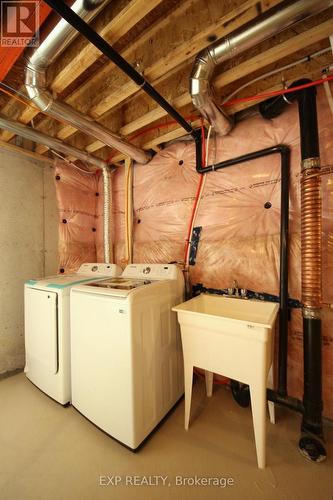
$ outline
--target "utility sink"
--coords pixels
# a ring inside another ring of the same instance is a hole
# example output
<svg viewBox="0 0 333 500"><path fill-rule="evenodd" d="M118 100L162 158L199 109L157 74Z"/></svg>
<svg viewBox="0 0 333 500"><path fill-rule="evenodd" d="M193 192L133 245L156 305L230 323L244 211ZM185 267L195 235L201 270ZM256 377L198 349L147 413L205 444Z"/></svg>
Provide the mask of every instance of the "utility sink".
<svg viewBox="0 0 333 500"><path fill-rule="evenodd" d="M235 323L234 328L238 328L242 324L248 328L272 328L279 308L278 304L259 300L251 300L208 294L202 294L198 296L174 307L173 310L178 312L178 316L188 320L191 315L197 322L200 318L204 318L206 325L210 325L214 328L223 324L232 322Z"/></svg>
<svg viewBox="0 0 333 500"><path fill-rule="evenodd" d="M271 365L272 355L273 335L272 331L279 308L278 304L264 301L240 299L209 294L202 294L172 308L177 312L181 329L184 357L190 352L195 366L221 374L244 383L248 383L249 375L253 370L253 374L257 373L259 358L265 353L265 374Z"/></svg>
<svg viewBox="0 0 333 500"><path fill-rule="evenodd" d="M266 396L266 389L268 385L272 387L273 379L268 380L268 373L272 366L273 354L273 329L279 308L278 304L264 301L240 299L215 295L203 294L172 308L177 313L181 331L184 361L185 389L185 428L188 429L189 424L193 371L193 367L203 368L206 373L206 384L209 379L212 387L212 376L207 377L208 374L216 373L250 385L250 391L257 452L258 466L261 468L265 467L265 418L267 401ZM206 393L211 394L211 387Z"/></svg>

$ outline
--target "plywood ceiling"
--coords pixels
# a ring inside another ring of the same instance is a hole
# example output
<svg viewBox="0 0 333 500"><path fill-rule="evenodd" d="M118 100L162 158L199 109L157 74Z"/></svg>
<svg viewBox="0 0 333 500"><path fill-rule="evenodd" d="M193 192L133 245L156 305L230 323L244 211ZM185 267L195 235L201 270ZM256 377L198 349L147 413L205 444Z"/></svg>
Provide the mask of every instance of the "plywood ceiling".
<svg viewBox="0 0 333 500"><path fill-rule="evenodd" d="M193 123L198 123L198 112L193 108L188 90L189 76L196 54L216 40L227 35L266 12L269 8L278 8L287 2L280 0L112 0L92 23L93 27L145 76L148 81L185 116L190 116ZM145 149L158 149L162 143L184 135L184 131L174 124L168 124L170 117L94 47L79 35L71 45L49 70L48 76L51 90L62 100ZM221 102L230 94L249 81L329 46L329 36L333 34L333 8L298 24L217 68L213 81L217 100ZM35 107L23 104L1 93L0 98L0 112L6 116L26 124L33 124L35 128L46 134L54 136L104 159L113 155L113 161L118 162L124 159L123 155L106 147L95 139L78 131L73 127L56 121L40 113ZM333 63L332 52L327 52L321 56L255 82L238 93L236 97L248 96L267 91L279 89L297 79L305 77L318 79L323 68ZM25 94L23 82L24 58L20 59L4 82ZM231 113L241 111L254 103L241 103L228 108ZM3 130L0 134L0 144L13 140L14 135ZM44 146L36 145L35 152L40 155L49 153ZM49 21L47 29L59 19L54 14Z"/></svg>

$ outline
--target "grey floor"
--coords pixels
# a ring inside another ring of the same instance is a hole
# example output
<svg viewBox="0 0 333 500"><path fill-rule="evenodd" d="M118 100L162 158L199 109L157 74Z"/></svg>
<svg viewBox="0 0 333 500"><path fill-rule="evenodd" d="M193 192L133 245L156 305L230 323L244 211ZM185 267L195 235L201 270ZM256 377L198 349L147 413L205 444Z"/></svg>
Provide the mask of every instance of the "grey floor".
<svg viewBox="0 0 333 500"><path fill-rule="evenodd" d="M250 409L241 409L234 402L229 391L223 387L217 387L211 400L206 398L202 381L194 385L191 426L187 433L183 427L184 401L180 402L174 411L138 453L132 453L101 432L71 407L63 408L44 395L28 381L22 373L0 381L0 450L1 456L0 479L0 500L58 500L139 499L231 499L332 500L333 492L333 426L326 425L329 457L326 462L318 465L307 462L300 455L296 446L299 433L300 417L286 410L278 410L278 420L276 425L268 424L268 467L262 471L257 469ZM176 485L177 476L188 477L220 478L222 485L224 477L235 484L224 487L216 486L192 486ZM127 482L144 481L145 476L151 476L152 486L124 484ZM166 485L155 485L155 476L164 476ZM106 484L113 476L120 476L118 485Z"/></svg>

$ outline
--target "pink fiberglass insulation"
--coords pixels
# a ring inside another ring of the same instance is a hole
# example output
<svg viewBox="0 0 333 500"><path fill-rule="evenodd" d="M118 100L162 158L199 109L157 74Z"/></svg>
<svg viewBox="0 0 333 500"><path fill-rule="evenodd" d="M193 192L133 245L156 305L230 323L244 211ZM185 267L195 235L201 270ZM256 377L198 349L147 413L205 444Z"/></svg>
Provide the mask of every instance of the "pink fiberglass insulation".
<svg viewBox="0 0 333 500"><path fill-rule="evenodd" d="M236 279L240 287L278 295L279 283L280 156L275 155L208 174L195 226L202 226L196 264L190 268L191 284L202 283L207 287L226 288ZM148 165L134 165L134 262L160 262L183 261L186 237L199 177L195 169L195 151L193 142L179 142L166 148L156 155ZM300 300L300 143L297 104L293 104L279 117L268 122L257 115L239 123L228 136L211 140L209 148L209 164L282 143L291 146L290 199L290 233L289 296ZM333 175L325 175L323 179L324 255L323 296L325 302L333 302L332 280L333 276ZM301 398L303 389L302 332L301 312L293 309L289 326L288 387L290 394ZM112 223L115 261L123 266L125 257L124 232L124 169L120 168L112 176L113 211L111 219ZM333 310L324 309L323 314L323 339L324 414L333 417ZM85 250L94 251L94 236L90 233L91 215L78 220L83 232L79 240L70 241L72 237L78 238L78 230L61 227L62 245L60 249L61 261L64 267L70 256L74 268L73 254L64 254L70 247L74 253L76 266L86 259ZM328 110L323 91L318 89L318 108L322 165L329 165L333 142L332 116ZM76 184L71 184L69 193L87 212L84 189L94 190L86 176L78 182L79 193L75 194ZM91 214L101 214L100 196L94 213L92 199ZM60 201L67 208L67 192L63 191ZM66 174L76 177L77 172L66 170ZM271 208L264 208L266 202L270 202Z"/></svg>
<svg viewBox="0 0 333 500"><path fill-rule="evenodd" d="M60 272L70 273L76 270L84 262L90 262L103 261L103 208L102 204L103 192L101 176L97 175L86 174L58 160L55 170L55 178L59 218L59 268Z"/></svg>

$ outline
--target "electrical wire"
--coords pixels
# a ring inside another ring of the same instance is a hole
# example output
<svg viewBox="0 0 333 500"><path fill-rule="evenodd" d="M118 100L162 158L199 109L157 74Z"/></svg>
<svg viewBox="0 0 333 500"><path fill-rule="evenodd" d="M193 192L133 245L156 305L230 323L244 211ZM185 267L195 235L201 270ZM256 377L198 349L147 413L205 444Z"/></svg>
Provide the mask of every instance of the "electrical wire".
<svg viewBox="0 0 333 500"><path fill-rule="evenodd" d="M48 148L50 152L51 152L58 157L64 161L69 165L78 170L84 173L95 175L96 171L91 171L82 169L56 151L51 148ZM35 129L34 122L32 118L31 120L31 125L33 129Z"/></svg>
<svg viewBox="0 0 333 500"><path fill-rule="evenodd" d="M232 97L249 86L263 79L296 66L302 63L307 62L314 58L324 54L324 53L331 52L332 48L327 48L316 52L310 55L300 59L292 63L285 65L281 67L265 73L259 76L258 77L247 82L238 88L226 97L222 102L223 106L227 102L231 100Z"/></svg>
<svg viewBox="0 0 333 500"><path fill-rule="evenodd" d="M248 102L286 94L321 84L333 80L333 75L329 76L325 75L325 77L308 83L291 88L278 90L241 98L234 99L226 101L222 104L226 107L236 104ZM159 128L164 128L176 123L174 120L162 124L153 126L147 129L141 131L129 137L130 140L138 137ZM20 102L35 109L45 115L48 116L47 112L42 111L35 106L19 98L10 92L0 87L0 91L6 94ZM107 162L111 162L115 152L114 152L108 157ZM197 116L191 115L185 119L197 119ZM56 120L65 125L69 123L58 119ZM203 140L203 161L205 161L204 144ZM241 90L241 86L237 91ZM279 71L281 71L280 67Z"/></svg>
<svg viewBox="0 0 333 500"><path fill-rule="evenodd" d="M44 115L57 121L63 125L67 126L70 125L70 122L67 122L58 118L55 118L51 115L32 104L26 100L21 99L14 94L8 91L0 86L0 92L1 92L9 96L15 100L25 105L26 106L30 107L35 110ZM15 93L18 93L18 90L14 90ZM0 82L1 85L3 83L1 82ZM22 95L21 92L20 95Z"/></svg>
<svg viewBox="0 0 333 500"><path fill-rule="evenodd" d="M227 97L222 103L225 108L236 104L248 102L286 94L314 86L320 85L333 79L333 76L326 76L324 78L288 89L282 89L277 91L273 91L237 99L229 100L236 93L245 88L251 83L253 83L261 79L293 66L301 61L303 62L316 55L320 55L331 49L324 49L319 51L313 55L286 66L265 74L255 79L241 87ZM129 141L149 132L161 128L165 128L178 122L175 121L170 121L163 124L156 125L138 132L135 134L128 137ZM198 119L198 116L191 115L184 118L188 120ZM115 152L113 151L106 161L111 162Z"/></svg>
<svg viewBox="0 0 333 500"><path fill-rule="evenodd" d="M50 148L49 147L50 152L51 152L58 157L64 161L69 165L79 171L86 174L95 175L98 170L94 171L85 170L79 167L69 160L54 150Z"/></svg>
<svg viewBox="0 0 333 500"><path fill-rule="evenodd" d="M6 84L2 81L0 81L0 85L1 85L6 88L17 94L22 96L24 98L28 100L29 100L29 97L25 94L24 94L20 91L14 88L7 84Z"/></svg>
<svg viewBox="0 0 333 500"><path fill-rule="evenodd" d="M26 100L21 99L7 90L3 88L0 87L0 91L5 94L9 96L15 100L27 106L33 107L34 109L38 109L38 108L32 105L25 101Z"/></svg>
<svg viewBox="0 0 333 500"><path fill-rule="evenodd" d="M227 107L237 104L247 102L263 99L290 93L294 92L315 86L325 83L327 81L333 80L333 75L322 78L308 83L296 86L292 88L279 90L277 91L273 91L246 97L242 98L234 99L224 103L224 106Z"/></svg>

